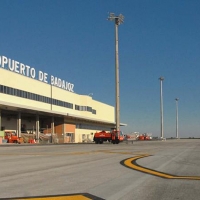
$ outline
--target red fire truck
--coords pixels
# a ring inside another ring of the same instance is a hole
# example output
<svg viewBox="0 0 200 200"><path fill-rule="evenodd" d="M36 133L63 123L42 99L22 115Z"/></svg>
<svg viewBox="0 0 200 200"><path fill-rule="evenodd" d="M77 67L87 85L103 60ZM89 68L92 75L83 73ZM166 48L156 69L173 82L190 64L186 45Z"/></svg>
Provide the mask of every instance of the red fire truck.
<svg viewBox="0 0 200 200"><path fill-rule="evenodd" d="M124 137L121 131L118 131L114 130L110 132L103 131L97 132L94 134L94 142L97 144L101 144L105 141L112 142L114 144L118 144L118 143L123 141L124 139Z"/></svg>

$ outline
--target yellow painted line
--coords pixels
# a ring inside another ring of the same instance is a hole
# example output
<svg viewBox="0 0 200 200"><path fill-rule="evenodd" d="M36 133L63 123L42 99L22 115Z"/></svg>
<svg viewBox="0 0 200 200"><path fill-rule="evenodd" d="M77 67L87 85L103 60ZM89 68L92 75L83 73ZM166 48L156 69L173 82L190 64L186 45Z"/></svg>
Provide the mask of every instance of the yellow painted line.
<svg viewBox="0 0 200 200"><path fill-rule="evenodd" d="M39 153L39 152L34 153L18 152L5 152L7 153L2 152L1 151L0 156L60 156L77 155L82 155L95 154L99 153L116 154L122 154L139 155L143 154L142 155L146 153L147 152L133 152L135 151L131 152L132 151L128 152L122 152L106 150L95 150L97 151L83 152L57 152L59 153L54 152L50 153L52 152L43 152Z"/></svg>
<svg viewBox="0 0 200 200"><path fill-rule="evenodd" d="M58 156L73 155L82 155L94 153L99 153L97 152L73 152L67 153L69 152L55 153L47 152L43 153L45 152L39 153L25 153L21 152L17 153L15 152L11 152L9 153L0 153L0 156Z"/></svg>
<svg viewBox="0 0 200 200"><path fill-rule="evenodd" d="M142 155L147 154L147 153L143 151L144 152L139 151L141 152L127 151L121 151L121 149L118 150L120 151L116 151L104 150L98 150L94 152L98 152L101 153L99 152L103 153L118 154L125 154L138 155Z"/></svg>
<svg viewBox="0 0 200 200"><path fill-rule="evenodd" d="M123 164L127 167L138 171L152 175L153 175L164 178L169 179L183 179L196 180L200 180L200 176L178 176L165 173L157 171L147 168L141 166L136 163L136 159L137 161L138 159L150 156L151 155L141 155L139 156L135 156L135 157L124 160L122 163Z"/></svg>
<svg viewBox="0 0 200 200"><path fill-rule="evenodd" d="M106 200L101 198L88 193L78 193L74 194L68 194L58 195L42 196L23 197L7 198L4 199L8 200L94 200L92 199L99 200Z"/></svg>
<svg viewBox="0 0 200 200"><path fill-rule="evenodd" d="M43 197L27 198L21 198L17 200L28 200L26 199L33 200L92 200L89 198L85 197L81 195L74 195L72 196L63 196L47 197Z"/></svg>

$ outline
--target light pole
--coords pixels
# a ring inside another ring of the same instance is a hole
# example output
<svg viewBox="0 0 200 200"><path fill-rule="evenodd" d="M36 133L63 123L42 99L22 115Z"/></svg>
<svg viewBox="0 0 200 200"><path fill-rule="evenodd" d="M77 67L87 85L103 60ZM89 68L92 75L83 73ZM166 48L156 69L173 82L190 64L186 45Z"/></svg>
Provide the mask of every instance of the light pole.
<svg viewBox="0 0 200 200"><path fill-rule="evenodd" d="M162 83L164 79L164 77L161 77L159 78L160 82L160 107L161 121L161 138L163 138L163 98L162 87Z"/></svg>
<svg viewBox="0 0 200 200"><path fill-rule="evenodd" d="M176 104L176 137L178 140L178 102L179 98L175 98Z"/></svg>
<svg viewBox="0 0 200 200"><path fill-rule="evenodd" d="M119 16L117 16L113 13L110 13L108 20L116 22L115 23L115 78L116 84L115 82L116 88L116 103L115 110L116 130L119 131L120 129L120 103L119 86L119 60L118 43L118 26L124 22L124 17L121 13Z"/></svg>

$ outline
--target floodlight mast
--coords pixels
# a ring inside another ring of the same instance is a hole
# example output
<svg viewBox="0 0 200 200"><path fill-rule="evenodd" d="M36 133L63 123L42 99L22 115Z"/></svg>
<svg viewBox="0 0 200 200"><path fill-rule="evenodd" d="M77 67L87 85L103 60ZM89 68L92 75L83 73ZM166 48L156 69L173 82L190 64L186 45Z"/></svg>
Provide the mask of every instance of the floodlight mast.
<svg viewBox="0 0 200 200"><path fill-rule="evenodd" d="M178 102L179 98L175 98L176 104L176 137L178 140L179 135L178 137Z"/></svg>
<svg viewBox="0 0 200 200"><path fill-rule="evenodd" d="M116 130L119 131L120 131L120 103L119 86L119 59L118 42L118 26L124 22L124 17L121 13L119 16L117 16L113 13L110 13L108 20L113 21L115 21L115 78L116 84L115 82L116 98L115 114L116 126Z"/></svg>
<svg viewBox="0 0 200 200"><path fill-rule="evenodd" d="M163 134L163 96L162 87L162 83L164 79L164 77L161 77L159 78L160 82L160 110L161 124L161 137L162 139L164 135Z"/></svg>

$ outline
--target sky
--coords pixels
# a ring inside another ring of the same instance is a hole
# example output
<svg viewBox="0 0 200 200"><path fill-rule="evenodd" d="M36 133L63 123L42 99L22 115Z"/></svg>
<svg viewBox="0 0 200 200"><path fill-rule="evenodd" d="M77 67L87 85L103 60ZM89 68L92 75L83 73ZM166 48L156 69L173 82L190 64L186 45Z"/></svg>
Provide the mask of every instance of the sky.
<svg viewBox="0 0 200 200"><path fill-rule="evenodd" d="M51 74L74 84L74 92L78 94L87 95L92 93L92 99L115 106L115 35L114 22L107 21L108 13L123 14L125 18L124 23L119 26L119 62L120 84L120 122L128 125L121 129L126 134L133 132L150 133L154 136L160 136L160 84L159 77L163 76L163 97L164 137L176 137L176 105L175 98L179 98L178 104L179 130L179 137L200 137L200 78L200 0L125 0L38 0L0 0L0 54L33 67L38 70Z"/></svg>

